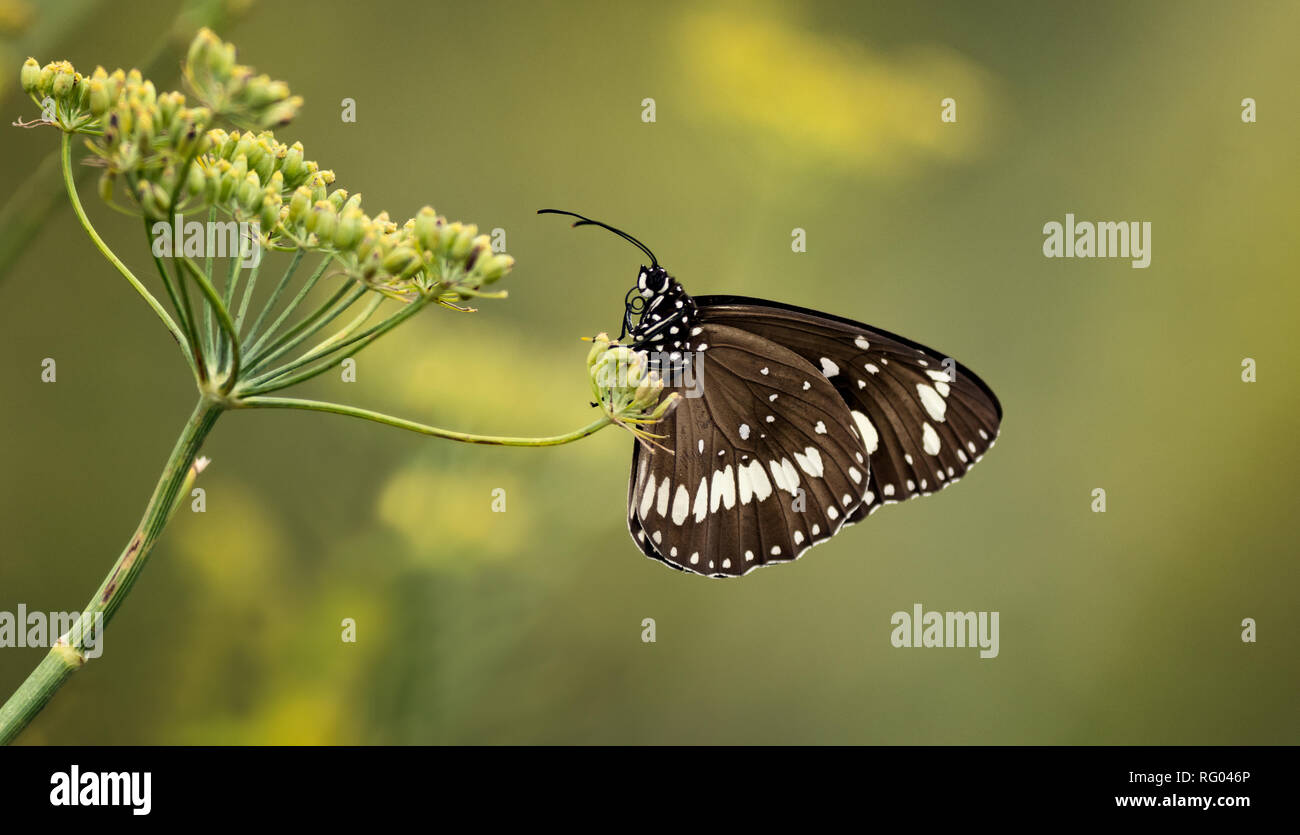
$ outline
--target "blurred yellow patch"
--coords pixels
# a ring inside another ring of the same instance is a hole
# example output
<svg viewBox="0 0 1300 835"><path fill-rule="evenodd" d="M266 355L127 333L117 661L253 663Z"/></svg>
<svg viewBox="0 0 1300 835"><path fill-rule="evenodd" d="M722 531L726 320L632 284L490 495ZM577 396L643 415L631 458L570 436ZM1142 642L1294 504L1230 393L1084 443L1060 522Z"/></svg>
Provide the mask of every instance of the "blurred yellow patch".
<svg viewBox="0 0 1300 835"><path fill-rule="evenodd" d="M192 513L193 497L184 498L170 535L182 557L200 576L202 586L215 598L243 598L256 595L274 575L290 547L273 515L274 509L240 484L225 480L201 479L199 485L207 491L205 513Z"/></svg>
<svg viewBox="0 0 1300 835"><path fill-rule="evenodd" d="M790 23L750 11L713 11L690 13L683 19L681 43L688 76L695 93L691 103L707 117L725 120L750 139L755 150L775 145L785 155L818 157L844 168L875 173L895 173L924 158L961 159L972 155L988 141L988 127L995 123L993 82L979 66L950 50L933 45L885 55L851 39L803 32ZM951 97L956 100L957 122L948 125L940 120L941 100Z"/></svg>
<svg viewBox="0 0 1300 835"><path fill-rule="evenodd" d="M485 555L497 558L519 556L535 520L522 491L513 481L476 474L461 468L439 469L425 465L410 467L396 474L383 489L379 498L377 512L380 519L407 539L418 556L471 571ZM504 502L505 512L493 512L493 502Z"/></svg>

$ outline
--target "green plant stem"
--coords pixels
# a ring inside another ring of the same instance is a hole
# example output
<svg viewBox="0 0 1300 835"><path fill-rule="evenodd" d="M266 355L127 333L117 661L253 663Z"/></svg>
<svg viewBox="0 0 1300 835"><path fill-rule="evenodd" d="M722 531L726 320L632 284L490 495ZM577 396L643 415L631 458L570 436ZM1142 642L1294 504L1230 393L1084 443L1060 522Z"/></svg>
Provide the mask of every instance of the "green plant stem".
<svg viewBox="0 0 1300 835"><path fill-rule="evenodd" d="M198 375L198 368L194 354L190 349L187 338L176 323L158 301L106 244L94 228L85 212L78 195L71 165L71 135L64 132L61 141L61 159L64 182L70 202L83 228L104 257L122 274L160 318L184 353L193 371Z"/></svg>
<svg viewBox="0 0 1300 835"><path fill-rule="evenodd" d="M289 264L266 303L262 308L249 330L244 336L245 344L249 344L257 335L266 317L274 307L294 275L305 254L305 250L297 249L294 254Z"/></svg>
<svg viewBox="0 0 1300 835"><path fill-rule="evenodd" d="M281 338L264 350L260 356L254 356L249 359L247 366L250 373L258 370L263 366L294 348L324 328L341 315L368 291L365 286L351 287L356 283L354 279L345 284L321 307L285 333Z"/></svg>
<svg viewBox="0 0 1300 835"><path fill-rule="evenodd" d="M189 321L188 312L182 303L172 279L159 256L153 255L153 259L165 289L178 316L180 329L189 337L191 350L193 350L197 333L195 326ZM146 240L152 253L153 236L151 229L151 224L147 217L143 219Z"/></svg>
<svg viewBox="0 0 1300 835"><path fill-rule="evenodd" d="M558 446L576 441L595 433L613 422L606 416L578 430L561 435L536 438L480 435L458 432L422 424L373 411L335 403L291 398L251 396L243 398L233 405L237 408L270 408L310 410L360 418L426 435L465 443L504 446L533 447Z"/></svg>
<svg viewBox="0 0 1300 835"><path fill-rule="evenodd" d="M382 335L417 313L425 303L416 303L405 307L398 312L360 334L352 336L353 332L368 320L383 299L377 297L347 326L316 345L294 360L282 366L250 379L240 390L249 393L258 394L281 389L313 377L339 364L346 357L336 354L349 346L357 345L354 355L359 352ZM286 374L331 354L336 356L319 364L314 368L286 378Z"/></svg>
<svg viewBox="0 0 1300 835"><path fill-rule="evenodd" d="M248 280L245 284L242 299L240 305L238 314L235 320L235 327L236 333L241 332L244 320L253 294L255 289L260 270L260 257L258 263L251 267Z"/></svg>
<svg viewBox="0 0 1300 835"><path fill-rule="evenodd" d="M204 319L204 328L210 349L213 349L213 325L211 309L205 308ZM210 278L214 275L213 270L215 254L210 248L205 258L204 271ZM206 229L212 229L217 217L217 210L214 206L209 209ZM231 308L231 288L228 283L225 301L227 309Z"/></svg>
<svg viewBox="0 0 1300 835"><path fill-rule="evenodd" d="M0 709L0 744L8 744L27 726L72 674L86 664L86 637L93 633L96 616L102 616L102 626L106 626L125 599L144 566L153 547L175 509L185 486L195 477L194 463L202 444L227 404L205 397L200 400L183 429L168 459L139 525L116 562L69 632L63 636ZM98 636L102 647L102 631Z"/></svg>
<svg viewBox="0 0 1300 835"><path fill-rule="evenodd" d="M256 356L265 342L274 335L287 318L292 314L323 276L332 262L331 256L326 256L321 262L308 280L291 301L285 310L281 312L267 330L252 345L246 352L246 356ZM254 332L258 329L260 323L254 322Z"/></svg>
<svg viewBox="0 0 1300 835"><path fill-rule="evenodd" d="M178 258L179 263L187 269L203 293L215 315L220 328L224 333L229 344L230 362L225 381L222 383L221 394L228 393L237 380L240 370L241 358L235 324L216 290L197 265L188 257Z"/></svg>

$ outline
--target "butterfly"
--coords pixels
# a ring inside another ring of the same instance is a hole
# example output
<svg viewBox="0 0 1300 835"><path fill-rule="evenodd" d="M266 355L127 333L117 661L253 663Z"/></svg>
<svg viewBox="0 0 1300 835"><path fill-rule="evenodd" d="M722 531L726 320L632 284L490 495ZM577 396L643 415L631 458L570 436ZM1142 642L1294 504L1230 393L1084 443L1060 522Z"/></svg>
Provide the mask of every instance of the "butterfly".
<svg viewBox="0 0 1300 835"><path fill-rule="evenodd" d="M942 353L895 334L839 316L765 300L738 296L690 296L644 244L619 229L571 212L547 209L540 212L577 217L572 226L601 226L632 243L649 257L624 301L623 335L682 396L676 406L653 429L658 441L635 441L627 505L629 531L643 554L679 570L718 578L742 576L760 566L789 562L885 505L933 493L957 481L995 444L1002 414L997 397L977 375Z"/></svg>

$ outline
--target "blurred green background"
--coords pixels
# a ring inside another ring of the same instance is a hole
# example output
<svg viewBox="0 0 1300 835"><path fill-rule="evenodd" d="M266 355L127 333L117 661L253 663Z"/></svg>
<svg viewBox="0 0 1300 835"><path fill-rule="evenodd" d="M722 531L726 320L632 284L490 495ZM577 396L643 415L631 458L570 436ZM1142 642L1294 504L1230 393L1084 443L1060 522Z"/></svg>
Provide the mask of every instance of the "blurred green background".
<svg viewBox="0 0 1300 835"><path fill-rule="evenodd" d="M229 413L208 442L207 513L180 512L106 638L106 655L77 674L21 739L27 743L1298 743L1295 316L1300 130L1295 3L1094 3L1072 8L954 2L905 4L547 3L254 3L217 27L251 65L289 82L308 104L281 139L297 139L372 210L404 218L428 201L450 217L508 230L510 298L469 317L433 309L358 356L357 383L323 377L292 393L336 399L466 431L552 435L591 420L580 336L617 327L638 254L616 238L532 214L544 205L583 211L641 236L691 292L759 295L857 318L935 346L975 368L1000 396L1007 416L998 448L954 490L884 511L799 560L728 583L681 575L640 556L624 528L630 437L612 429L572 446L543 450L471 448L336 416L291 412ZM61 201L0 282L0 610L79 608L128 538L195 395L180 356L153 315L104 262ZM142 65L165 46L179 3L0 2L5 115L37 115L15 87L22 58L70 59L81 69ZM1124 260L1045 260L1041 227L1069 212L1082 219L1152 221L1153 264L1137 271ZM918 602L928 609L1001 611L1001 656L981 661L976 650L891 648L889 616ZM58 142L54 132L3 127L0 180L14 190ZM142 275L153 273L133 221L106 210L86 187L87 206L104 235ZM41 649L0 650L0 691L7 695L41 658ZM940 99L957 99L958 123L939 123ZM1258 124L1242 124L1240 99L1258 100ZM58 383L40 383L42 358L58 360ZM1259 361L1258 383L1240 381L1243 357ZM152 77L163 88L178 86L173 61ZM1259 642L1242 643L1240 621L1257 619ZM791 253L792 228L807 229L808 252ZM1108 512L1090 512L1093 488L1108 490ZM357 123L340 122L342 98L357 100ZM345 617L357 619L358 642L339 641ZM507 490L507 513L490 512L495 487ZM645 617L657 619L657 643L640 641ZM642 98L656 98L657 122L642 122Z"/></svg>

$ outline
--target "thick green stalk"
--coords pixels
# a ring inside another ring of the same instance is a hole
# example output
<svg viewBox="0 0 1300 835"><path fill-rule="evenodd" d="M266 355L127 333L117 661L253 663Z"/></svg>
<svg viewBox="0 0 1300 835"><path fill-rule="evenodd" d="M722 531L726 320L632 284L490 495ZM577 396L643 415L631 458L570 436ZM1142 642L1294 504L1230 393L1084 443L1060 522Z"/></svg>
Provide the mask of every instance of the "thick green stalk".
<svg viewBox="0 0 1300 835"><path fill-rule="evenodd" d="M72 674L86 664L86 638L95 628L95 618L102 617L101 628L106 625L123 602L140 573L152 549L175 508L185 486L195 475L194 463L203 442L226 404L205 396L200 400L174 446L148 504L142 520L118 559L69 632L61 638L36 668L0 709L0 744L8 744L27 726Z"/></svg>

